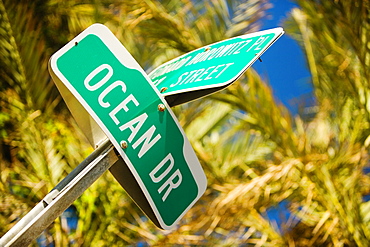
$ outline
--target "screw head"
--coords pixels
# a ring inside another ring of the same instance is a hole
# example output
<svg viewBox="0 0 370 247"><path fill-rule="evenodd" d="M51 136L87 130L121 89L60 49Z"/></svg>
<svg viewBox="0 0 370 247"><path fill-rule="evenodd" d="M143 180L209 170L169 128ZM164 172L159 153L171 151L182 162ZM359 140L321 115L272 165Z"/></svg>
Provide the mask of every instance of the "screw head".
<svg viewBox="0 0 370 247"><path fill-rule="evenodd" d="M164 104L159 104L158 106L158 110L162 112L165 111L166 108Z"/></svg>
<svg viewBox="0 0 370 247"><path fill-rule="evenodd" d="M209 51L211 48L210 47L206 47L205 50L205 51Z"/></svg>
<svg viewBox="0 0 370 247"><path fill-rule="evenodd" d="M161 88L160 92L162 93L166 91L168 88L166 87L162 87L164 88Z"/></svg>
<svg viewBox="0 0 370 247"><path fill-rule="evenodd" d="M128 143L125 141L121 141L120 144L121 148L126 149L128 147Z"/></svg>

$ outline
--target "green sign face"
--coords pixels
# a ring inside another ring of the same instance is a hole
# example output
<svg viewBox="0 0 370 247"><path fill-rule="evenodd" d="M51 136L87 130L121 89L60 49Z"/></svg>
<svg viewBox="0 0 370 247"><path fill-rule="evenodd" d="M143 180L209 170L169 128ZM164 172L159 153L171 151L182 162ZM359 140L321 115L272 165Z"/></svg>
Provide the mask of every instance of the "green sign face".
<svg viewBox="0 0 370 247"><path fill-rule="evenodd" d="M237 79L261 56L264 51L284 33L282 27L245 35L233 38L209 45L198 49L174 59L160 66L148 75L155 85L162 93L162 95L166 96L207 89L212 88L221 88L232 83ZM204 91L206 95L214 90ZM198 92L197 96L202 96Z"/></svg>
<svg viewBox="0 0 370 247"><path fill-rule="evenodd" d="M206 179L194 152L171 110L155 88L151 85L150 81L140 67L123 46L105 26L95 23L51 57L50 66L54 80L60 80L71 92L89 113L101 128L119 152L139 184L154 212L162 228L170 229L200 197L204 193L206 186Z"/></svg>

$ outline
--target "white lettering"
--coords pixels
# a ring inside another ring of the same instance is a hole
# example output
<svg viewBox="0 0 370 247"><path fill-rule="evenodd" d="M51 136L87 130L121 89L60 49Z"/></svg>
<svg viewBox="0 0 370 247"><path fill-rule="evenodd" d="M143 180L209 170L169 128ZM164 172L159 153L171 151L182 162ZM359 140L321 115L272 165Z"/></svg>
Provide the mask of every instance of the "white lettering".
<svg viewBox="0 0 370 247"><path fill-rule="evenodd" d="M226 45L216 56L216 58L224 56L229 50L233 48L235 44L228 44L230 45Z"/></svg>
<svg viewBox="0 0 370 247"><path fill-rule="evenodd" d="M115 87L120 86L121 86L123 94L124 93L126 92L126 86L124 82L120 81L116 81L110 85L99 95L98 100L99 104L103 107L106 108L110 106L110 103L106 102L103 101L107 94L112 91Z"/></svg>
<svg viewBox="0 0 370 247"><path fill-rule="evenodd" d="M170 85L170 87L173 87L179 84L182 79L182 77L190 73L188 72L183 73L180 77L179 77L177 82Z"/></svg>
<svg viewBox="0 0 370 247"><path fill-rule="evenodd" d="M212 70L213 71L209 73L209 75L203 80L207 80L212 79L212 74L213 74L219 71L218 69L217 71L218 68L224 66L224 64L222 64L217 66Z"/></svg>
<svg viewBox="0 0 370 247"><path fill-rule="evenodd" d="M227 68L233 64L235 63L227 63L229 64L225 64L225 68L214 78L218 78Z"/></svg>
<svg viewBox="0 0 370 247"><path fill-rule="evenodd" d="M157 183L161 181L170 171L173 167L174 165L174 161L173 157L171 153L169 153L155 168L151 171L149 175L151 178L153 182ZM169 164L165 171L160 174L158 175L160 176L156 176L159 170L167 163L169 163Z"/></svg>
<svg viewBox="0 0 370 247"><path fill-rule="evenodd" d="M85 79L84 82L85 87L89 90L92 91L94 91L99 88L104 84L111 78L113 74L113 70L111 66L107 64L102 64L91 72ZM104 70L108 70L108 73L98 82L94 85L90 85L91 80L98 74Z"/></svg>
<svg viewBox="0 0 370 247"><path fill-rule="evenodd" d="M210 60L217 56L218 51L222 50L224 47L225 46L220 46L222 47L215 48L211 50L213 51L208 58L208 60Z"/></svg>
<svg viewBox="0 0 370 247"><path fill-rule="evenodd" d="M251 42L251 40L247 40L239 43L242 43L240 44L244 43L244 44L238 47L237 48L233 53L234 54L239 54L241 50L242 49Z"/></svg>
<svg viewBox="0 0 370 247"><path fill-rule="evenodd" d="M185 84L194 82L194 81L197 77L198 75L202 73L205 69L201 68L203 69L199 69L191 72L192 76L187 78L188 79L180 84L186 83Z"/></svg>
<svg viewBox="0 0 370 247"><path fill-rule="evenodd" d="M160 193L167 187L168 187L163 197L162 196L162 201L165 201L169 195L171 191L172 190L176 188L180 185L182 181L182 177L181 173L179 169L177 169L171 176L158 190L159 194ZM176 179L177 176L177 182L174 183L173 181Z"/></svg>
<svg viewBox="0 0 370 247"><path fill-rule="evenodd" d="M230 66L234 64L235 63L228 63L226 64L221 64L217 66L211 66L207 68L203 68L189 72L186 72L181 75L178 79L176 83L171 84L170 87L173 87L179 85L185 84L202 81L203 80L208 80L212 79L217 78L223 74Z"/></svg>
<svg viewBox="0 0 370 247"><path fill-rule="evenodd" d="M181 85L186 81L187 81L189 77L190 79L192 75L198 71L196 70L192 70L194 71L189 72L186 78L182 81L181 81L180 85Z"/></svg>
<svg viewBox="0 0 370 247"><path fill-rule="evenodd" d="M203 53L199 53L190 61L188 61L190 62L186 64L186 66L196 63L199 59L199 58L202 54Z"/></svg>
<svg viewBox="0 0 370 247"><path fill-rule="evenodd" d="M179 69L180 68L191 59L191 56L187 56L189 57L183 58L172 63L166 65L158 69L151 75L151 79L153 79L168 73Z"/></svg>
<svg viewBox="0 0 370 247"><path fill-rule="evenodd" d="M118 106L109 113L109 115L115 123L116 124L118 125L120 123L116 116L116 115L122 108L126 113L129 110L127 106L128 102L132 101L137 107L139 104L139 103L136 99L131 93L126 99L121 102Z"/></svg>
<svg viewBox="0 0 370 247"><path fill-rule="evenodd" d="M139 131L141 127L142 127L148 116L146 113L144 113L124 124L119 127L120 130L123 131L128 128L131 130L131 133L129 137L128 136L128 141L131 143ZM136 127L133 126L136 124Z"/></svg>
<svg viewBox="0 0 370 247"><path fill-rule="evenodd" d="M153 182L158 183L162 181L170 172L174 166L174 158L173 158L171 153L169 153L150 173L149 175ZM182 175L179 169L177 169L161 186L158 190L159 195L160 194L167 188L167 189L162 197L162 201L165 201L169 195L171 191L172 190L176 188L181 184L182 180ZM164 168L165 165L167 165L167 168L159 174L158 174L161 169ZM175 179L177 179L176 183Z"/></svg>
<svg viewBox="0 0 370 247"><path fill-rule="evenodd" d="M260 47L268 37L262 37L262 36L258 38L257 41L246 51L249 52L254 46L255 48L252 50L258 50L262 49ZM255 47L256 45L257 47Z"/></svg>
<svg viewBox="0 0 370 247"><path fill-rule="evenodd" d="M139 159L140 158L161 138L161 134L157 134L155 138L152 141L151 139L156 129L157 128L153 125L133 144L133 148L135 149L143 142L142 146L138 154Z"/></svg>
<svg viewBox="0 0 370 247"><path fill-rule="evenodd" d="M209 67L200 75L199 76L195 81L201 81L205 78L202 78L203 76L208 74L209 73L208 70L212 69L216 66L213 66Z"/></svg>

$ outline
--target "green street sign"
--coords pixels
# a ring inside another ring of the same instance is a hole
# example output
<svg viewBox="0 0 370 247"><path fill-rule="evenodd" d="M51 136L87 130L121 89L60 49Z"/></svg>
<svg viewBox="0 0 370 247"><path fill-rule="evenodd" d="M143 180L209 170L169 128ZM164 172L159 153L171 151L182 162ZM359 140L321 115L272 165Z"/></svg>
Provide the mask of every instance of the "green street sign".
<svg viewBox="0 0 370 247"><path fill-rule="evenodd" d="M149 77L171 106L181 104L220 90L228 86L238 79L279 37L283 35L284 31L281 27L244 35L236 37L219 42L200 48L176 58L158 67L149 74Z"/></svg>
<svg viewBox="0 0 370 247"><path fill-rule="evenodd" d="M53 78L63 95L73 102L71 110L75 116L79 114L76 110L85 109L94 121L96 130L96 124L113 144L123 159L122 165L127 164L127 172L131 172L135 180L128 192L138 191L145 197L146 203L135 194L131 195L141 207L149 205L152 209L142 208L157 225L164 229L171 229L200 197L206 189L206 179L204 173L194 152L175 116L157 89L151 84L150 80L134 59L107 27L100 24L93 24L52 56L49 63L49 68ZM90 120L79 118L79 122L84 126L91 124ZM117 178L125 175L115 173L126 169L115 169L111 172ZM152 212L156 219L151 218ZM137 185L138 189L131 189ZM82 111L83 116L87 115Z"/></svg>

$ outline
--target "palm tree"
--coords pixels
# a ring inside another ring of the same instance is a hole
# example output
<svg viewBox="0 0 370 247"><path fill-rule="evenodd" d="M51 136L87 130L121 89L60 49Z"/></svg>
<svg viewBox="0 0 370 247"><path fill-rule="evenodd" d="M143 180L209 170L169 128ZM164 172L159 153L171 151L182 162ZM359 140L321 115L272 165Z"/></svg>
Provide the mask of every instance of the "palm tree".
<svg viewBox="0 0 370 247"><path fill-rule="evenodd" d="M369 177L362 172L368 161L369 132L368 29L369 1L298 1L302 9L294 9L286 26L288 33L297 39L305 50L317 101L317 114L312 118L291 115L285 108L274 101L271 90L253 70L248 70L244 77L225 91L173 108L206 172L209 186L204 196L186 215L177 229L167 232L158 231L145 217L108 172L101 178L75 202L79 215L79 225L73 236L76 246L95 245L121 246L142 241L155 246L170 245L201 245L224 246L246 245L267 246L366 246L369 239L369 202L362 202L362 196L369 192ZM9 229L14 221L36 203L63 177L91 151L59 97L46 70L47 60L52 53L93 22L101 22L108 26L147 71L172 58L201 46L244 33L259 30L258 22L268 7L267 1L176 1L172 0L120 1L34 1L31 5L26 1L1 0L0 5L0 67L2 83L0 89L1 106L0 121L1 130L0 141L1 179L0 188L2 233ZM266 216L266 210L287 201L292 217L279 229ZM58 220L50 230L58 247L67 245L68 239Z"/></svg>
<svg viewBox="0 0 370 247"><path fill-rule="evenodd" d="M319 109L315 119L305 124L306 136L304 152L305 162L311 166L305 173L305 178L311 185L311 192L302 193L306 198L302 198L301 205L302 209L297 211L301 221L292 234L301 245L317 245L321 244L339 246L367 246L369 241L369 229L367 208L369 204L363 201L362 196L368 193L369 185L369 177L363 173L363 167L368 166L369 126L369 63L368 59L369 25L369 1L297 1L302 9L294 9L287 25L288 30L302 45L306 53L308 65L312 75L312 80ZM318 157L316 161L312 160L314 156Z"/></svg>
<svg viewBox="0 0 370 247"><path fill-rule="evenodd" d="M1 54L0 61L1 85L0 89L1 127L0 147L1 169L0 197L1 201L1 224L0 232L4 233L69 172L81 161L88 151L86 143L80 140L82 133L77 132L65 108L61 108L61 99L50 79L47 69L47 62L50 56L46 38L43 33L41 16L34 14L45 10L47 5L40 1L36 1L31 4L26 1L0 1L0 30Z"/></svg>

